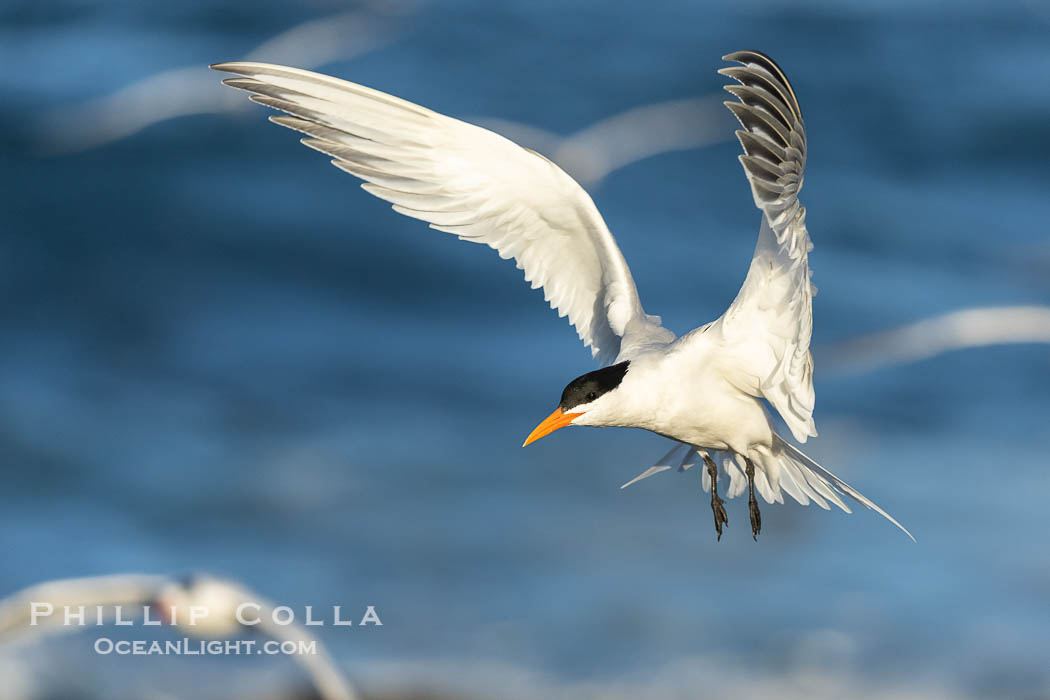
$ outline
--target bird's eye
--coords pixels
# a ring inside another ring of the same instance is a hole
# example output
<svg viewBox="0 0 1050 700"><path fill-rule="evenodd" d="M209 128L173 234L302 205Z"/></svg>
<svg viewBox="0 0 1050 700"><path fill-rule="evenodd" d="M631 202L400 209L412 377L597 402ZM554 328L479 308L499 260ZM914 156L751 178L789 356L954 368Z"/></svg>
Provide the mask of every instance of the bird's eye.
<svg viewBox="0 0 1050 700"><path fill-rule="evenodd" d="M594 401L597 397L597 396L596 392L591 391L593 392L589 392L586 396L586 400L589 402Z"/></svg>

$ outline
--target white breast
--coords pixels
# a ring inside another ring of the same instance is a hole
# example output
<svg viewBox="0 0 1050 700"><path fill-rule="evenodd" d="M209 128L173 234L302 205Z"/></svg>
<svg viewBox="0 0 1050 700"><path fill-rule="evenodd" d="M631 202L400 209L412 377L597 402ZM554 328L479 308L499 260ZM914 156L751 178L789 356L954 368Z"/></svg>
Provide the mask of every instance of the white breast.
<svg viewBox="0 0 1050 700"><path fill-rule="evenodd" d="M715 449L731 449L746 454L750 445L771 444L773 430L761 401L743 393L727 382L710 353L698 352L695 343L685 353L678 342L666 348L640 355L633 360L620 386L608 394L583 416L576 420L574 424L641 428L693 445Z"/></svg>

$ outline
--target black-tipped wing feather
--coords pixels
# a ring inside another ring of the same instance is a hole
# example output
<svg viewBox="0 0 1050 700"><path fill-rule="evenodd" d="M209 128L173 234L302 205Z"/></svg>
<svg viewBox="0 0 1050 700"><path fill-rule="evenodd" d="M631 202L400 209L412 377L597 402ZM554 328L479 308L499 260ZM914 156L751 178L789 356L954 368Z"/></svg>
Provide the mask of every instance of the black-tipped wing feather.
<svg viewBox="0 0 1050 700"><path fill-rule="evenodd" d="M798 201L806 160L806 134L797 97L782 70L768 57L752 50L725 55L725 60L743 64L718 71L740 83L725 88L740 101L725 103L744 127L736 132L745 153L740 157L757 207L764 213L752 265L738 296L718 323L727 343L734 347L734 363L725 369L732 382L740 389L767 399L785 420L796 439L803 441L816 433L812 416L814 401L810 347L813 290L807 258L811 245L805 226L805 210Z"/></svg>

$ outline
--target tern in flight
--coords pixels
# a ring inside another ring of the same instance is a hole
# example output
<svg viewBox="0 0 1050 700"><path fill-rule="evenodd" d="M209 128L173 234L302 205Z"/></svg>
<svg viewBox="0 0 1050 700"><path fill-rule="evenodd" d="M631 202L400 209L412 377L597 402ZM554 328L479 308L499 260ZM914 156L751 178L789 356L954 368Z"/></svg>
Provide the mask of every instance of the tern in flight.
<svg viewBox="0 0 1050 700"><path fill-rule="evenodd" d="M279 643L310 644L314 652L291 655L309 676L320 700L357 700L361 697L346 679L321 642L299 623L279 624L274 619L274 605L236 582L204 574L176 577L148 574L114 574L91 577L51 580L29 587L0 600L0 647L21 637L54 632L71 632L106 622L118 625L155 625L161 623L174 626L187 636L202 639L230 639L253 631ZM134 621L135 608L150 616L139 622Z"/></svg>
<svg viewBox="0 0 1050 700"><path fill-rule="evenodd" d="M591 198L582 187L550 160L495 133L364 86L296 68L249 62L220 63L212 68L240 76L223 80L226 85L252 93L251 100L284 113L270 120L306 135L302 143L333 158L333 165L361 179L366 191L392 204L394 211L429 223L431 228L494 248L502 258L513 258L533 287L542 287L548 303L569 319L602 368L576 378L565 387L559 405L526 439L525 445L565 426L631 427L649 430L678 442L667 458L686 452L680 468L695 457L703 460L702 484L710 493L717 537L729 520L719 492L719 471L728 478L728 498L747 492L752 533L756 540L762 526L756 491L769 503L783 502L783 491L805 506L811 501L826 509L830 501L849 513L843 494L874 510L911 535L885 511L778 435L764 402L777 411L797 442L814 435L811 339L813 292L807 258L811 247L799 198L806 156L806 136L799 103L782 70L768 57L756 51L739 51L723 57L736 65L718 71L738 83L725 88L738 100L725 103L744 127L736 132L746 154L740 157L762 220L754 257L737 297L721 317L678 338L644 310L627 263ZM642 477L669 466L650 468Z"/></svg>

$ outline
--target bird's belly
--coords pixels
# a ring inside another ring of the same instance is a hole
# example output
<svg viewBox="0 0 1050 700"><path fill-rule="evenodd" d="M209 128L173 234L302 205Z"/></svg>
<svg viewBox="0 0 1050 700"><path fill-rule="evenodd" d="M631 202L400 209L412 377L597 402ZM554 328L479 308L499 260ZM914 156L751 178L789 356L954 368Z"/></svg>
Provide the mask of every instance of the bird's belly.
<svg viewBox="0 0 1050 700"><path fill-rule="evenodd" d="M706 387L708 391L670 391L657 409L653 411L643 427L651 431L676 440L698 446L721 450L729 449L745 454L754 445L771 445L773 431L766 413L760 401L731 387L724 388L716 385Z"/></svg>

